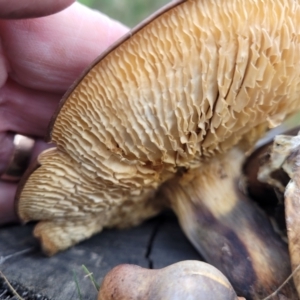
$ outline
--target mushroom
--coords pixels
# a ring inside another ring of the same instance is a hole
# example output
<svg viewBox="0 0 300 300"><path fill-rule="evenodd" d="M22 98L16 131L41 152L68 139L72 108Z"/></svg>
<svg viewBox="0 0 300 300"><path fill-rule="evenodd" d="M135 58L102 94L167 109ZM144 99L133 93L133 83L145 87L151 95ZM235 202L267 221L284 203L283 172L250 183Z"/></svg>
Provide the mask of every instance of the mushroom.
<svg viewBox="0 0 300 300"><path fill-rule="evenodd" d="M208 261L214 264L228 277L238 293L254 299L259 294L265 294L281 284L290 271L286 246L273 231L267 219L256 206L240 196L236 185L245 154L269 127L275 126L300 107L300 49L299 28L300 6L297 1L285 0L274 1L232 0L183 0L171 4L141 24L98 58L74 84L63 98L51 123L48 140L56 144L55 148L45 151L38 159L39 167L32 173L24 177L17 193L17 211L22 221L38 220L34 233L41 241L44 251L50 255L67 248L101 231L104 226L121 228L138 224L169 206L176 212L186 234ZM294 299L292 294L287 293L289 299ZM288 285L286 291L294 288Z"/></svg>
<svg viewBox="0 0 300 300"><path fill-rule="evenodd" d="M200 300L246 300L243 298L237 297L236 293L224 275L218 270L212 266L203 262L195 261L183 261L161 269L155 270L142 268L135 265L120 265L112 269L104 278L98 294L98 300L117 300L136 299L155 300L159 299L170 300L191 300L195 299Z"/></svg>
<svg viewBox="0 0 300 300"><path fill-rule="evenodd" d="M264 162L260 168L257 177L262 183L266 183L276 189L280 199L284 199L285 212L287 232L288 242L291 261L293 270L297 270L293 277L300 298L300 275L299 271L300 259L299 253L300 247L299 235L300 229L299 213L300 199L300 131L297 136L285 135L280 135L276 136ZM290 180L286 181L287 176Z"/></svg>
<svg viewBox="0 0 300 300"><path fill-rule="evenodd" d="M248 195L252 199L266 212L275 230L280 234L281 238L288 242L286 236L286 224L285 219L284 198L282 190L280 191L269 183L268 180L262 181L258 180L258 174L260 169L262 170L267 167L265 165L270 163L270 148L274 141L275 137L279 135L296 136L300 129L300 125L296 127L287 129L286 124L275 129L268 133L269 134L259 141L255 147L256 148L246 159L243 165L242 176L240 183L243 187L243 193ZM280 168L270 174L273 178L279 182L285 187L288 183L290 179L286 173Z"/></svg>

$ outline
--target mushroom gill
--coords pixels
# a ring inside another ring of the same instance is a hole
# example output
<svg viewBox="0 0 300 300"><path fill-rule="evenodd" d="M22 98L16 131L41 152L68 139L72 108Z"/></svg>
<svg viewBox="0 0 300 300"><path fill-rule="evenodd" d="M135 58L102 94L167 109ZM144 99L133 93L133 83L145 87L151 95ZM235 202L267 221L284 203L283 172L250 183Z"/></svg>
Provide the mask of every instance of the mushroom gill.
<svg viewBox="0 0 300 300"><path fill-rule="evenodd" d="M104 227L122 227L136 224L157 213L170 204L181 217L177 204L160 196L163 183L195 173L201 177L203 168L210 170L210 162L229 159L235 160L231 148L249 150L267 128L277 125L300 106L300 46L299 33L300 1L284 0L269 1L257 0L184 0L171 4L133 30L95 61L64 97L50 126L49 140L57 146L39 156L40 167L24 179L17 194L18 202L18 214L23 221L38 220L34 235L42 240L43 249L50 255L67 248L99 231ZM278 280L270 285L270 289L290 271L287 265ZM242 162L242 158L237 161L237 169ZM277 273L276 267L269 272Z"/></svg>

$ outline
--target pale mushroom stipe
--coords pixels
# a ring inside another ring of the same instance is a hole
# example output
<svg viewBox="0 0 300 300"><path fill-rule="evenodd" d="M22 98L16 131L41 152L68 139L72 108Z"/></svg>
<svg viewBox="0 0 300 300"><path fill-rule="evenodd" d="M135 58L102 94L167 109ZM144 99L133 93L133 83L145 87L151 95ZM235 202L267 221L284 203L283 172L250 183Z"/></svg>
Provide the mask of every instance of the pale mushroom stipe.
<svg viewBox="0 0 300 300"><path fill-rule="evenodd" d="M177 215L183 229L191 241L208 262L213 264L225 274L239 295L253 300L267 295L278 287L291 272L287 247L273 230L267 218L261 210L239 192L237 185L245 155L268 128L276 126L300 107L300 2L291 0L216 0L183 0L171 4L133 30L97 59L65 95L50 126L49 140L57 145L39 156L37 169L24 177L17 193L17 211L22 222L38 221L33 234L40 239L44 251L51 256L99 232L105 227L126 227L136 225L157 214L166 207L171 207ZM297 299L292 284L287 284L280 293L289 299Z"/></svg>

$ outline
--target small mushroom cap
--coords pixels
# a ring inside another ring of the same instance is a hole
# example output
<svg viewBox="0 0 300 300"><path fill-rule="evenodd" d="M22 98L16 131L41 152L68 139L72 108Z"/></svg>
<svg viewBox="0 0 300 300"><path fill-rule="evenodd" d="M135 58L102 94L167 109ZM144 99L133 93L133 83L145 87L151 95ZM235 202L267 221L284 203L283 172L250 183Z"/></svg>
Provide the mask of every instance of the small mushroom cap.
<svg viewBox="0 0 300 300"><path fill-rule="evenodd" d="M179 169L201 167L202 162L228 150L236 144L242 144L246 148L259 138L267 126L271 127L277 125L300 106L300 46L299 31L300 7L298 1L284 0L275 1L233 0L189 0L173 3L131 32L104 54L99 57L64 97L50 127L50 139L58 147L41 155L39 159L41 167L30 176L20 192L18 211L20 218L26 221L34 219L52 222L62 219L69 220L84 219L87 223L92 219L97 220L94 232L100 231L103 226L123 226L135 224L159 211L163 205L154 200L154 193L161 184L175 175Z"/></svg>
<svg viewBox="0 0 300 300"><path fill-rule="evenodd" d="M198 261L182 261L158 270L151 269L147 269L134 265L120 265L112 269L105 277L102 283L98 296L98 300L129 299L139 299L152 300L156 299L173 300L175 299L180 300L216 300L220 299L225 300L236 300L245 298L238 298L233 288L225 276L216 268L206 263Z"/></svg>

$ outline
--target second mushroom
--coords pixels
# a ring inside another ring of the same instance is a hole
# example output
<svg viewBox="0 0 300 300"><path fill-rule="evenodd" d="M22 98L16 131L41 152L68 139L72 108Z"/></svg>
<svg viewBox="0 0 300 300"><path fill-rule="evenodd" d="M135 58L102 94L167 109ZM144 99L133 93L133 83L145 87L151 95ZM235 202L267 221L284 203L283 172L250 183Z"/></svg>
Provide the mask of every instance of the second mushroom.
<svg viewBox="0 0 300 300"><path fill-rule="evenodd" d="M183 229L191 241L207 261L215 265L227 276L239 295L251 300L266 296L277 288L291 272L287 247L274 231L263 212L239 192L237 185L245 155L268 128L278 125L290 114L300 108L300 2L290 0L266 1L260 0L182 0L168 6L133 30L96 60L63 98L51 124L48 140L56 144L55 148L46 151L39 156L37 169L24 178L17 194L17 210L22 221L38 220L34 233L41 241L43 249L51 256L99 232L105 227L124 227L136 225L170 206L176 213ZM297 299L293 285L288 283L280 293L291 299Z"/></svg>

